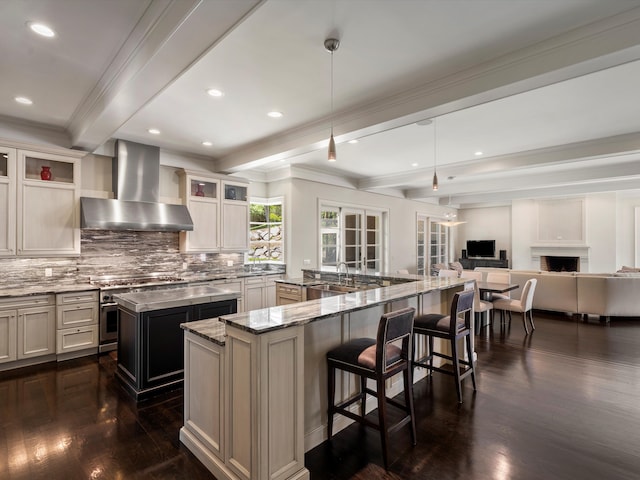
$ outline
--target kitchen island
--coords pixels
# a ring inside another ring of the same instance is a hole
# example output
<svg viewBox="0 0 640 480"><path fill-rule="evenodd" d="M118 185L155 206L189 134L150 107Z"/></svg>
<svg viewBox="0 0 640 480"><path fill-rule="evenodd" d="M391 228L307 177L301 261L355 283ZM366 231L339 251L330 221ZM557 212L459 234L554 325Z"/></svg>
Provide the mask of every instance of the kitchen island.
<svg viewBox="0 0 640 480"><path fill-rule="evenodd" d="M429 277L423 280L227 316L222 317L223 324L215 319L183 324L185 347L184 425L179 438L207 467L219 479L247 479L273 480L310 478L304 463L304 453L326 440L326 412L327 406L325 353L330 349L352 338L367 336L375 338L380 317L383 313L408 306L416 308L417 312L446 312L455 292L464 288L465 279ZM350 375L344 374L335 394L345 399L358 389L359 383ZM337 416L334 431L345 428L351 421ZM401 381L396 380L389 390L390 397L401 391ZM415 380L422 378L425 373L417 368ZM424 350L424 345L417 345L418 355Z"/></svg>
<svg viewBox="0 0 640 480"><path fill-rule="evenodd" d="M205 318L212 318L236 312L239 292L207 286L190 287L123 294L114 296L118 306L118 357L116 375L127 391L138 401L162 391L182 385L184 368L183 342L181 324Z"/></svg>

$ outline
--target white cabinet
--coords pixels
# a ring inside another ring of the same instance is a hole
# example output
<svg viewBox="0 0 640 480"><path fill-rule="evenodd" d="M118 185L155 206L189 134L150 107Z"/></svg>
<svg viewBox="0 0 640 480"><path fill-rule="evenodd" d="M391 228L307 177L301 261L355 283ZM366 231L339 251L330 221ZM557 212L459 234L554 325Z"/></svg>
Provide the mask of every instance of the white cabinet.
<svg viewBox="0 0 640 480"><path fill-rule="evenodd" d="M0 256L12 256L16 254L16 149L0 146Z"/></svg>
<svg viewBox="0 0 640 480"><path fill-rule="evenodd" d="M20 173L20 179L18 183L17 214L17 233L18 255L29 256L59 256L80 255L79 203L80 164L79 159L56 154L18 150L18 169Z"/></svg>
<svg viewBox="0 0 640 480"><path fill-rule="evenodd" d="M79 210L80 158L87 153L53 148L40 151L30 149L25 145L6 145L0 145L0 256L76 256L80 254L80 214Z"/></svg>
<svg viewBox="0 0 640 480"><path fill-rule="evenodd" d="M0 363L33 358L55 353L55 297L51 295L36 295L21 297L9 297L0 299Z"/></svg>
<svg viewBox="0 0 640 480"><path fill-rule="evenodd" d="M89 291L61 293L56 296L57 326L56 353L74 352L90 348L97 348L99 339L99 328L98 324L99 310L99 294L98 290Z"/></svg>
<svg viewBox="0 0 640 480"><path fill-rule="evenodd" d="M226 180L226 176L188 170L181 171L181 196L191 215L194 225L193 231L180 233L180 250L184 253L190 252L199 253L226 251L242 251L248 249L249 215L248 188L248 182L239 179L232 181Z"/></svg>
<svg viewBox="0 0 640 480"><path fill-rule="evenodd" d="M15 361L17 358L17 312L13 310L9 310L7 311L0 311L0 363Z"/></svg>
<svg viewBox="0 0 640 480"><path fill-rule="evenodd" d="M191 215L194 225L193 231L180 232L180 252L208 252L217 251L220 246L219 233L220 235L219 194L220 189L219 180L184 170L181 174L181 196Z"/></svg>
<svg viewBox="0 0 640 480"><path fill-rule="evenodd" d="M247 250L249 245L249 210L248 185L244 183L223 181L222 218L222 250L239 251Z"/></svg>
<svg viewBox="0 0 640 480"><path fill-rule="evenodd" d="M267 275L263 276L245 278L245 288L244 303L245 311L249 311L276 306L276 279L280 279L282 275Z"/></svg>

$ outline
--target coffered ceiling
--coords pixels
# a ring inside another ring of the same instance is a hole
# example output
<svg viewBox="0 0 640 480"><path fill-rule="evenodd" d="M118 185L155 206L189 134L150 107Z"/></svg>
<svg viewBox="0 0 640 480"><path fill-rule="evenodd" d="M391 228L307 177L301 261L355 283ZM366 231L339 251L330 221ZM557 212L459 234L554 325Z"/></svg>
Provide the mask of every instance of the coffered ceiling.
<svg viewBox="0 0 640 480"><path fill-rule="evenodd" d="M502 203L521 198L635 189L640 185L640 119L636 100L640 66L640 0L323 0L4 0L0 2L0 58L5 60L0 82L0 125L26 126L50 131L65 139L66 146L100 152L113 138L122 138L208 159L215 171L234 172L264 181L291 175L322 179L337 175L346 186L432 202L468 206ZM334 55L334 93L332 114L330 90L331 57L323 47L324 39L333 35L342 42ZM57 32L54 38L36 37L27 26L33 21L45 22ZM331 122L337 138L338 162L328 163L325 156ZM430 187L435 162L441 187L436 193ZM16 95L34 100L28 107L14 102ZM220 98L206 94L212 87L224 92ZM268 118L268 111L282 111L282 118Z"/></svg>

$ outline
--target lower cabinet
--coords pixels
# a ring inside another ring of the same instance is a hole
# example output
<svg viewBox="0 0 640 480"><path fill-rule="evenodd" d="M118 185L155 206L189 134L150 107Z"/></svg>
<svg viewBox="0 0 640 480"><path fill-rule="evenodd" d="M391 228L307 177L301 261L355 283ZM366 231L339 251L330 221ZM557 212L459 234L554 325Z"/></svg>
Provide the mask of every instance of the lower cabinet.
<svg viewBox="0 0 640 480"><path fill-rule="evenodd" d="M61 293L56 295L56 305L57 330L56 353L59 354L97 348L99 341L99 327L98 323L99 313L99 294L98 290L89 291Z"/></svg>
<svg viewBox="0 0 640 480"><path fill-rule="evenodd" d="M276 282L276 305L284 305L301 302L305 300L305 289L300 285L287 284L283 283Z"/></svg>
<svg viewBox="0 0 640 480"><path fill-rule="evenodd" d="M23 297L13 297L0 300L0 364L20 360L24 360L54 354L56 350L56 343L55 327L56 323L55 306L55 297L51 295L36 295Z"/></svg>
<svg viewBox="0 0 640 480"><path fill-rule="evenodd" d="M236 312L236 299L216 302L177 307L137 313L118 307L119 324L118 333L118 354L117 375L136 399L141 399L161 390L183 382L184 350L183 333L180 324L192 321L219 316Z"/></svg>
<svg viewBox="0 0 640 480"><path fill-rule="evenodd" d="M259 277L250 277L245 279L245 286L244 305L245 311L249 311L276 306L276 279L280 279L282 275L266 275Z"/></svg>

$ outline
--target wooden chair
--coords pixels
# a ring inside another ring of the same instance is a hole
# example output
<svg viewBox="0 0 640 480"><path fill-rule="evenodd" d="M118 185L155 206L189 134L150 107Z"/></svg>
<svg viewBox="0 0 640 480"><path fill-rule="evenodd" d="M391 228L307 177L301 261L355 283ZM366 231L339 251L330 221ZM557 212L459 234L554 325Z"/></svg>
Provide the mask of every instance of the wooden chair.
<svg viewBox="0 0 640 480"><path fill-rule="evenodd" d="M473 306L475 292L471 290L465 290L454 295L449 316L438 314L427 314L415 316L414 325L414 335L425 335L428 339L428 352L426 356L417 360L413 360L412 365L426 368L430 371L438 372L454 376L459 403L462 403L462 394L461 383L463 379L470 375L472 379L474 392L476 389L476 385L473 355L471 344L471 314ZM449 340L452 352L450 356L443 353L434 351L434 341L435 337ZM433 360L435 356L451 361L453 370L433 366ZM461 338L465 339L468 360L461 360L458 354L457 343ZM463 372L459 371L462 364Z"/></svg>
<svg viewBox="0 0 640 480"><path fill-rule="evenodd" d="M517 312L522 314L523 323L526 335L529 333L526 321L528 312L529 316L529 319L532 329L535 330L532 313L532 308L533 298L537 282L537 279L529 279L524 285L520 299L500 299L493 302L494 309L501 311L501 321L504 321L503 311L507 311L509 314L509 321L511 321L511 312Z"/></svg>
<svg viewBox="0 0 640 480"><path fill-rule="evenodd" d="M406 308L382 315L380 320L376 339L362 338L351 340L327 352L328 380L328 439L332 437L333 419L334 414L339 413L360 423L380 431L384 467L388 470L388 438L390 434L409 423L411 427L412 443L416 445L416 431L413 398L413 384L411 362L413 324L415 312L415 308ZM337 368L360 376L360 393L335 405L335 372ZM386 379L403 372L405 405L386 396ZM366 418L366 394L376 395L378 404L378 424ZM406 413L395 425L389 426L387 420L387 403ZM360 416L354 413L347 408L358 401L362 402ZM369 389L366 384L367 379L375 379L377 387L376 391Z"/></svg>

